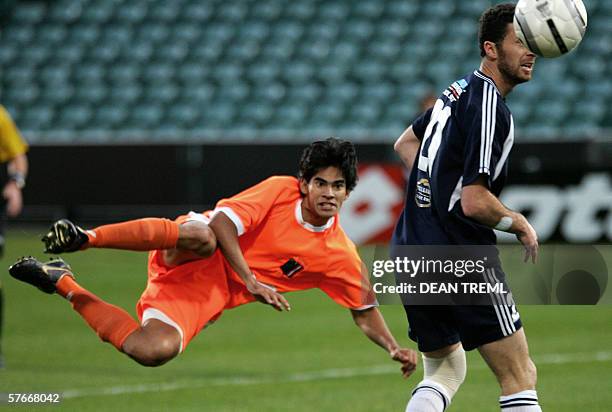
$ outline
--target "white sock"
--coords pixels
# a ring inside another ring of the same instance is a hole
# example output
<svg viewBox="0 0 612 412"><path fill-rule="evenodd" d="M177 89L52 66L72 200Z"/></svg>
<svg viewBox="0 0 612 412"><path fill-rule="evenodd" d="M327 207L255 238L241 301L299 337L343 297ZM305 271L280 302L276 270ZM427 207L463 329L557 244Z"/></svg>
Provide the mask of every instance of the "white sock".
<svg viewBox="0 0 612 412"><path fill-rule="evenodd" d="M499 402L501 410L504 412L543 412L538 403L537 391L533 390L527 390L505 396L500 396Z"/></svg>
<svg viewBox="0 0 612 412"><path fill-rule="evenodd" d="M405 412L443 412L450 402L443 393L442 388L437 387L438 385L434 383L428 383L421 382L412 393L412 396L406 408Z"/></svg>

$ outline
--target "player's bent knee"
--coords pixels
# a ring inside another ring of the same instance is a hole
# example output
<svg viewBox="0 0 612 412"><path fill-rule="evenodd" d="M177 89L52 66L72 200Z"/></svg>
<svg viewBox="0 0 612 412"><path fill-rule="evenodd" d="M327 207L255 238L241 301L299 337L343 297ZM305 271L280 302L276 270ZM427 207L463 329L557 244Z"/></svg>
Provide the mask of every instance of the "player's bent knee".
<svg viewBox="0 0 612 412"><path fill-rule="evenodd" d="M123 344L122 351L138 363L144 366L160 366L177 356L180 351L181 342L181 338L178 332L172 327L157 320L151 320L147 324L130 335L128 337Z"/></svg>
<svg viewBox="0 0 612 412"><path fill-rule="evenodd" d="M159 366L164 364L175 357L179 353L179 349L177 343L172 339L165 338L157 341L149 349L147 359L149 366Z"/></svg>
<svg viewBox="0 0 612 412"><path fill-rule="evenodd" d="M212 255L216 249L217 245L216 237L214 233L206 223L198 221L189 221L179 225L179 239L177 243L177 248L183 250L188 250L202 257L208 257Z"/></svg>
<svg viewBox="0 0 612 412"><path fill-rule="evenodd" d="M204 231L204 229L199 232L199 244L195 252L196 253L201 256L206 257L212 256L215 251L217 247L217 242L216 237L213 231L207 225Z"/></svg>
<svg viewBox="0 0 612 412"><path fill-rule="evenodd" d="M178 355L180 349L174 339L166 338L162 338L154 341L145 343L138 346L124 346L124 352L127 354L138 363L144 366L153 367L160 366L166 363Z"/></svg>
<svg viewBox="0 0 612 412"><path fill-rule="evenodd" d="M441 392L447 397L449 402L453 397L465 379L467 372L465 350L460 346L455 350L444 357L434 358L423 356L424 379L419 383L418 387L430 386Z"/></svg>

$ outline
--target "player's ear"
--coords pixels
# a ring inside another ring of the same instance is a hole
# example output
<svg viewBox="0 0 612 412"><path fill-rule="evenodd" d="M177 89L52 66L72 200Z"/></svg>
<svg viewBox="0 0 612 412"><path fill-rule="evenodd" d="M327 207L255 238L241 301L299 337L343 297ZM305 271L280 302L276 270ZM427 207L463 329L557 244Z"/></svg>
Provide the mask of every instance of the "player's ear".
<svg viewBox="0 0 612 412"><path fill-rule="evenodd" d="M298 179L300 191L303 196L307 195L308 193L308 184L304 178L303 177L299 177Z"/></svg>
<svg viewBox="0 0 612 412"><path fill-rule="evenodd" d="M487 57L490 59L497 59L498 55L497 47L495 43L490 41L486 41L483 43L483 47Z"/></svg>

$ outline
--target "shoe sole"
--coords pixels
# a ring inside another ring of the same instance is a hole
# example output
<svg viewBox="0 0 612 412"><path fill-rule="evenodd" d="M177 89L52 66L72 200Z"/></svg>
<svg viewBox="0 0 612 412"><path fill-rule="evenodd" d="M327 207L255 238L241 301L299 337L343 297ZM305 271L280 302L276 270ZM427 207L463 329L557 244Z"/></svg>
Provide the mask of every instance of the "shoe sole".
<svg viewBox="0 0 612 412"><path fill-rule="evenodd" d="M56 292L56 284L42 268L44 264L32 258L25 258L17 262L9 268L10 275L16 279L36 287L45 293L52 294ZM65 269L66 274L70 273L68 269ZM61 270L61 268L54 268L54 270Z"/></svg>

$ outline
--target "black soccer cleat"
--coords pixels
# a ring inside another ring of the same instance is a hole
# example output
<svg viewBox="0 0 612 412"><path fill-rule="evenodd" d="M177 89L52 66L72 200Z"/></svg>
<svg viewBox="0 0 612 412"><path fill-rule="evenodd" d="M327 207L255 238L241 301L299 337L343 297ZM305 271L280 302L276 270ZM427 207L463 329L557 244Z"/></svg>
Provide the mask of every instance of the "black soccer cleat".
<svg viewBox="0 0 612 412"><path fill-rule="evenodd" d="M63 276L67 275L75 278L69 265L61 259L57 259L44 263L32 257L25 257L20 259L9 268L9 272L11 276L19 280L32 285L44 292L50 294L56 292L56 284Z"/></svg>
<svg viewBox="0 0 612 412"><path fill-rule="evenodd" d="M67 219L62 219L55 222L51 227L48 233L42 237L42 241L45 245L45 253L57 254L67 252L72 252L80 250L88 241L88 237L84 230Z"/></svg>

